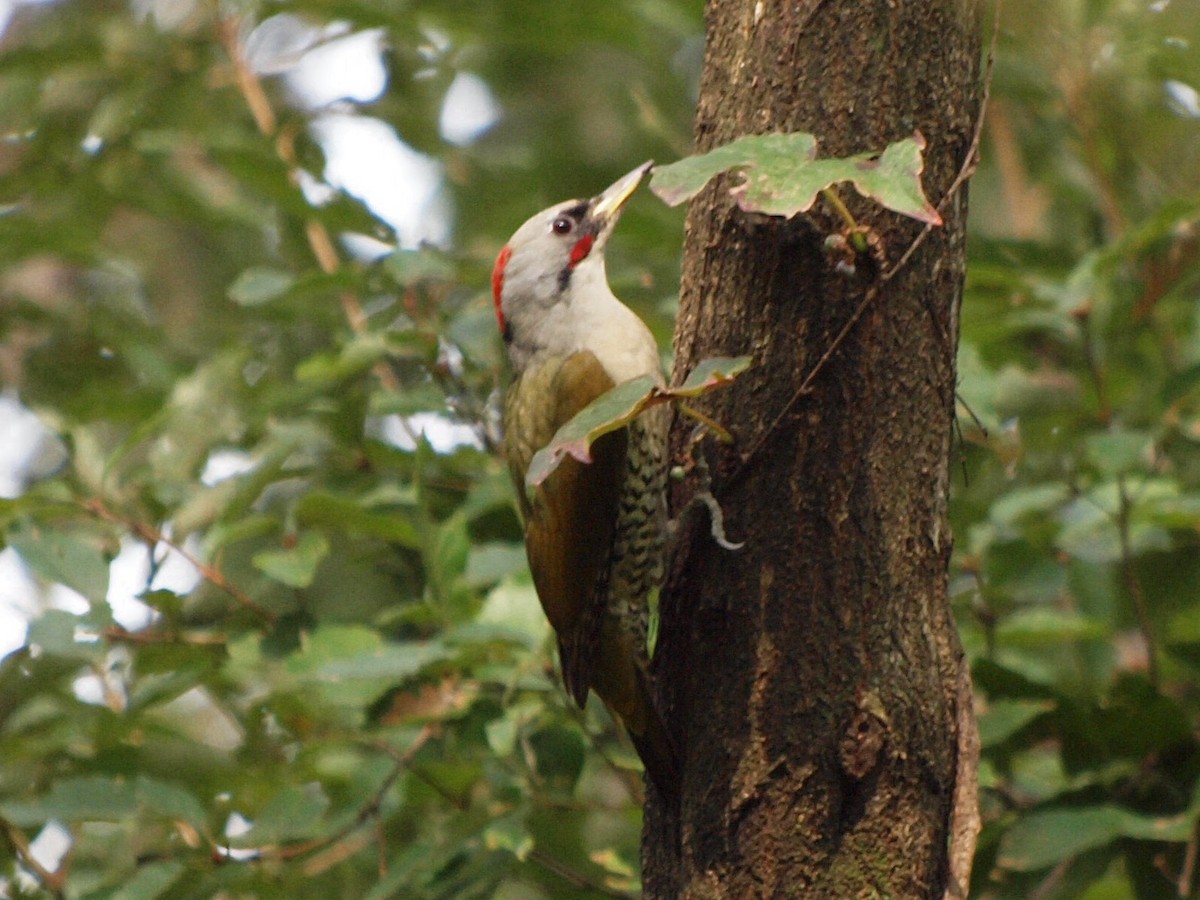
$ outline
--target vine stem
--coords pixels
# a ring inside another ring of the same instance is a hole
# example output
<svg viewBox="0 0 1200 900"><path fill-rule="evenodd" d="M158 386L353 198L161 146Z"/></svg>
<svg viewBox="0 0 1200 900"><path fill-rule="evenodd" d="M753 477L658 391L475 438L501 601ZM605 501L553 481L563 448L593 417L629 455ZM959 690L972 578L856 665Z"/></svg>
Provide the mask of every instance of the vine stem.
<svg viewBox="0 0 1200 900"><path fill-rule="evenodd" d="M928 238L935 226L928 222L897 260L870 286L844 325L776 417L741 458L740 463L729 478L730 483L735 481L790 414L802 397L808 393L812 384L882 289L905 268L917 250ZM958 173L935 208L940 215L978 168L981 141L993 76L1001 3L997 0L990 47L986 62L981 100L971 141ZM834 208L842 201L838 197Z"/></svg>

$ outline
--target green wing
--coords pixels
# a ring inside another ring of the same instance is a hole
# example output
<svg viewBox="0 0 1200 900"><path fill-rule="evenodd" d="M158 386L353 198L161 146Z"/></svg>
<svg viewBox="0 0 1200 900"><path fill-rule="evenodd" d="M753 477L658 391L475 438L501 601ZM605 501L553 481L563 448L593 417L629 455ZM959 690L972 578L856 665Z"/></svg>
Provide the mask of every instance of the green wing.
<svg viewBox="0 0 1200 900"><path fill-rule="evenodd" d="M591 604L604 601L600 580L607 574L626 455L627 433L624 429L603 436L592 447L593 461L587 465L567 457L540 486L527 495L524 480L532 456L550 441L558 428L615 384L594 355L586 350L561 360L527 368L509 390L505 411L505 444L512 476L516 485L524 518L527 555L537 592L547 617L558 635L564 682L577 703L583 707L592 679L592 658L597 642L580 633L582 623L596 617L587 615Z"/></svg>

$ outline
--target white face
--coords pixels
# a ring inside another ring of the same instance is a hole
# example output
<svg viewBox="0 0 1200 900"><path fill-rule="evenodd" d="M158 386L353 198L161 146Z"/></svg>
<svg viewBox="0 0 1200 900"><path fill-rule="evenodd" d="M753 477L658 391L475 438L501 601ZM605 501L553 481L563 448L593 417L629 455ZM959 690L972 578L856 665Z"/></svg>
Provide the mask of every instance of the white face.
<svg viewBox="0 0 1200 900"><path fill-rule="evenodd" d="M603 250L624 205L650 170L648 162L628 173L592 200L568 200L535 214L516 231L498 257L492 276L494 299L498 321L507 343L528 343L533 337L521 332L526 328L536 328L576 285L603 283L603 293L608 293L604 273Z"/></svg>
<svg viewBox="0 0 1200 900"><path fill-rule="evenodd" d="M540 212L529 219L516 231L499 256L493 274L493 286L498 322L507 342L522 336L512 333L530 321L530 314L543 313L561 300L571 284L577 269L593 256L602 261L603 242L614 220L603 224L589 215L591 202L572 200Z"/></svg>

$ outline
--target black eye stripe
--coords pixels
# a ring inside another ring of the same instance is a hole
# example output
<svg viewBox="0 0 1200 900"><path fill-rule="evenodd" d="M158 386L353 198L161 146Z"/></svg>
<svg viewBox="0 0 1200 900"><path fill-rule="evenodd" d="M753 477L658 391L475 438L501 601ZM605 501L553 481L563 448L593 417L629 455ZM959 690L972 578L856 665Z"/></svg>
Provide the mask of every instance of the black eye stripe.
<svg viewBox="0 0 1200 900"><path fill-rule="evenodd" d="M553 234L563 236L572 234L586 218L590 205L589 201L579 201L568 207L560 209L551 224L551 230Z"/></svg>

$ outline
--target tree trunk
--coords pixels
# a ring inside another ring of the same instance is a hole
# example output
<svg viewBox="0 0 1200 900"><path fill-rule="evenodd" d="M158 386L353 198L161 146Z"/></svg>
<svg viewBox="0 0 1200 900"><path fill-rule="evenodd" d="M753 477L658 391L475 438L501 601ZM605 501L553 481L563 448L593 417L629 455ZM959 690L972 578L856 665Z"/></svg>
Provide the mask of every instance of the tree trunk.
<svg viewBox="0 0 1200 900"><path fill-rule="evenodd" d="M697 150L704 151L747 133L810 131L817 136L821 156L876 150L919 129L927 140L925 190L945 218L893 277L881 278L920 234L923 226L839 190L856 217L883 241L879 263L860 259L850 275L822 247L843 226L826 208L788 222L739 212L727 193L734 179L719 179L693 202L688 218L676 351L677 380L707 356L753 354L754 368L731 386L707 395L702 409L736 434L734 447L704 445L729 538L746 542L738 552L718 548L701 516L688 517L679 534L664 599L655 668L662 702L683 756L683 801L676 810L651 797L643 853L646 897L938 897L964 894L976 828L974 785L977 744L968 676L946 597L951 542L947 517L959 304L964 272L965 186L950 190L971 151L978 107L978 32L975 0L804 0L794 3L709 0L708 42L696 123ZM676 423L673 458L682 459L690 425ZM676 510L696 484L694 478L677 489ZM816 366L809 391L795 395Z"/></svg>

